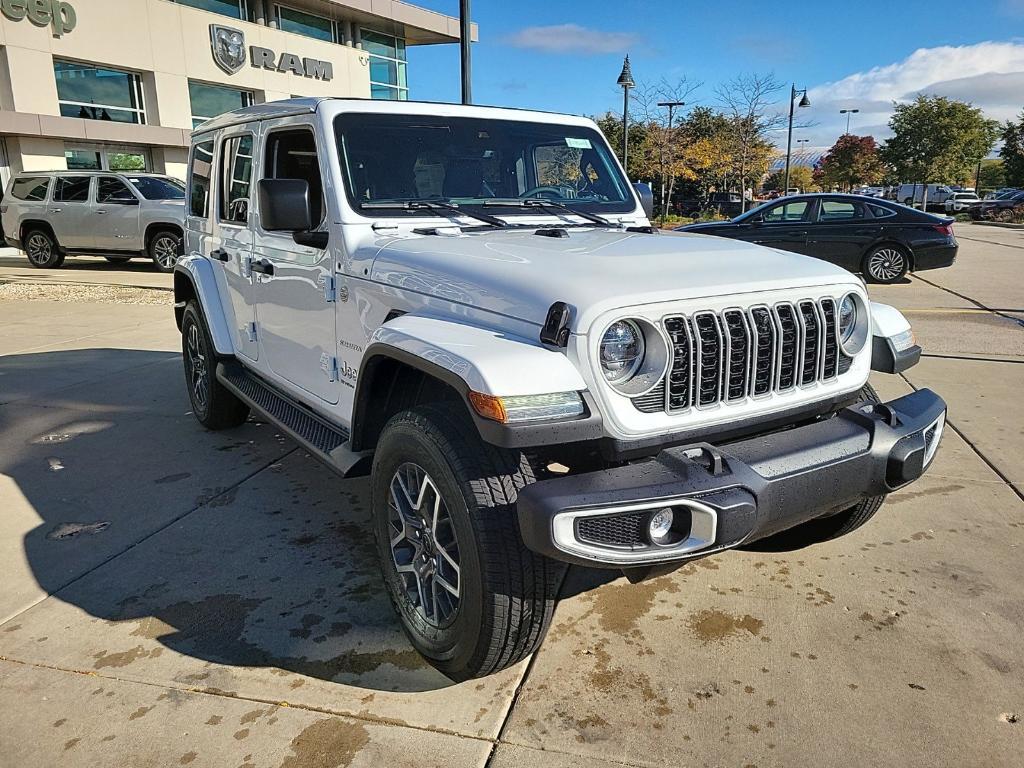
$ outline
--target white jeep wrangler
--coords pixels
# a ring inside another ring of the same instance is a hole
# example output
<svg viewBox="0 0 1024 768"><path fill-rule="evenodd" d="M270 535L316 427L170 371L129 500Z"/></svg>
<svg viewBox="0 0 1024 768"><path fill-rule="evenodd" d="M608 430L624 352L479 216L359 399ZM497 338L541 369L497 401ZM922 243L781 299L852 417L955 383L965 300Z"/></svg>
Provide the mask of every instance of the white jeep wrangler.
<svg viewBox="0 0 1024 768"><path fill-rule="evenodd" d="M794 528L813 540L846 534L873 516L888 493L920 477L936 453L945 419L944 401L927 389L882 405L866 382L870 370L901 372L921 356L908 323L896 309L870 302L860 279L823 261L731 240L688 234L658 234L649 224L649 199L631 186L595 124L584 118L483 107L351 100L296 100L249 107L205 123L192 137L185 254L175 270L176 319L182 332L185 374L195 417L210 430L239 426L255 410L342 476L372 475L372 520L387 591L414 646L437 668L457 680L488 674L523 659L538 647L549 623L567 563L621 569L633 580Z"/></svg>

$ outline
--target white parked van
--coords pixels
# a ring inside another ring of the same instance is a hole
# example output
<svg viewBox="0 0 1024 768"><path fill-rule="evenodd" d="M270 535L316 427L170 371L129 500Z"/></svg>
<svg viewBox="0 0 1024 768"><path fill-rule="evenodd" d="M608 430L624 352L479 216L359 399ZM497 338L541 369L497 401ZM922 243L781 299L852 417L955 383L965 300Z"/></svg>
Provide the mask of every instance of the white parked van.
<svg viewBox="0 0 1024 768"><path fill-rule="evenodd" d="M927 206L942 208L947 200L955 191L949 186L942 184L901 184L897 191L896 200L908 206L919 207L925 203L925 193L927 189Z"/></svg>

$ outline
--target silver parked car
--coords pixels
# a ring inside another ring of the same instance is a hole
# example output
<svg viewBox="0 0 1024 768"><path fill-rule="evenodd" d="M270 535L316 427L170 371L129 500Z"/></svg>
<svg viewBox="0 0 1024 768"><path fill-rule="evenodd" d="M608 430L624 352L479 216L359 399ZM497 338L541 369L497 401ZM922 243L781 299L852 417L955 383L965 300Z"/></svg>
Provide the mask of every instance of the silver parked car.
<svg viewBox="0 0 1024 768"><path fill-rule="evenodd" d="M101 256L115 263L125 262L135 256L149 256L160 271L172 272L181 249L184 217L184 185L172 177L145 173L58 171L54 172L25 172L14 175L8 185L0 209L6 244L23 250L31 263L38 268L58 268L68 254Z"/></svg>

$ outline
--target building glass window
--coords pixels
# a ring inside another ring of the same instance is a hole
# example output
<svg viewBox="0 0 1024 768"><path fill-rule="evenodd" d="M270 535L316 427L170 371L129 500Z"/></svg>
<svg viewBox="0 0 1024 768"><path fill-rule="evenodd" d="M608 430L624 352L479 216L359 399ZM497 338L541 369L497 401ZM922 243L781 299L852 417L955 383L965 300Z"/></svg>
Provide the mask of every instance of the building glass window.
<svg viewBox="0 0 1024 768"><path fill-rule="evenodd" d="M135 73L105 68L83 63L54 60L54 68L61 116L139 124L146 123L142 91L141 78Z"/></svg>
<svg viewBox="0 0 1024 768"><path fill-rule="evenodd" d="M189 80L189 86L191 109L193 120L193 128L214 117L253 104L253 92L206 84Z"/></svg>
<svg viewBox="0 0 1024 768"><path fill-rule="evenodd" d="M139 172L150 171L152 167L149 151L144 148L130 145L86 145L82 146L65 146L65 156L68 170L100 170L122 172L134 171Z"/></svg>
<svg viewBox="0 0 1024 768"><path fill-rule="evenodd" d="M66 149L65 154L68 170L102 170L101 152L85 149Z"/></svg>
<svg viewBox="0 0 1024 768"><path fill-rule="evenodd" d="M376 99L408 100L408 89L405 39L364 29L361 30L362 48L369 56L371 96Z"/></svg>
<svg viewBox="0 0 1024 768"><path fill-rule="evenodd" d="M179 4L239 19L249 19L251 14L249 13L246 0L176 0Z"/></svg>
<svg viewBox="0 0 1024 768"><path fill-rule="evenodd" d="M295 9L284 5L276 5L275 10L278 25L281 30L329 42L338 42L338 36L335 22L331 19Z"/></svg>

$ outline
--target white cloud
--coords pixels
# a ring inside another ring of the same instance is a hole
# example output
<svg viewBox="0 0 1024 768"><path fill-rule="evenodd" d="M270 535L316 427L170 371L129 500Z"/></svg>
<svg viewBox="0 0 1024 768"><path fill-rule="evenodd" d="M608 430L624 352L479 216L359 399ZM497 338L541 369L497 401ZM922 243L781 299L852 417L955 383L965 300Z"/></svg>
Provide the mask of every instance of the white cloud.
<svg viewBox="0 0 1024 768"><path fill-rule="evenodd" d="M537 50L547 53L575 53L592 54L627 53L629 48L641 42L639 36L624 32L606 32L569 23L558 25L528 27L506 36L502 41L515 47Z"/></svg>
<svg viewBox="0 0 1024 768"><path fill-rule="evenodd" d="M918 49L901 61L850 75L837 81L813 87L809 91L812 107L807 117L820 123L808 132L814 143L829 144L845 130L845 117L838 114L841 108L858 108L861 112L852 117L851 132L867 133L863 126L878 127L887 123L892 111L892 103L912 100L919 93L942 95L970 102L992 119L1006 120L1016 116L1024 106L1024 42L984 42L979 44ZM872 134L882 140L889 134L887 130Z"/></svg>

